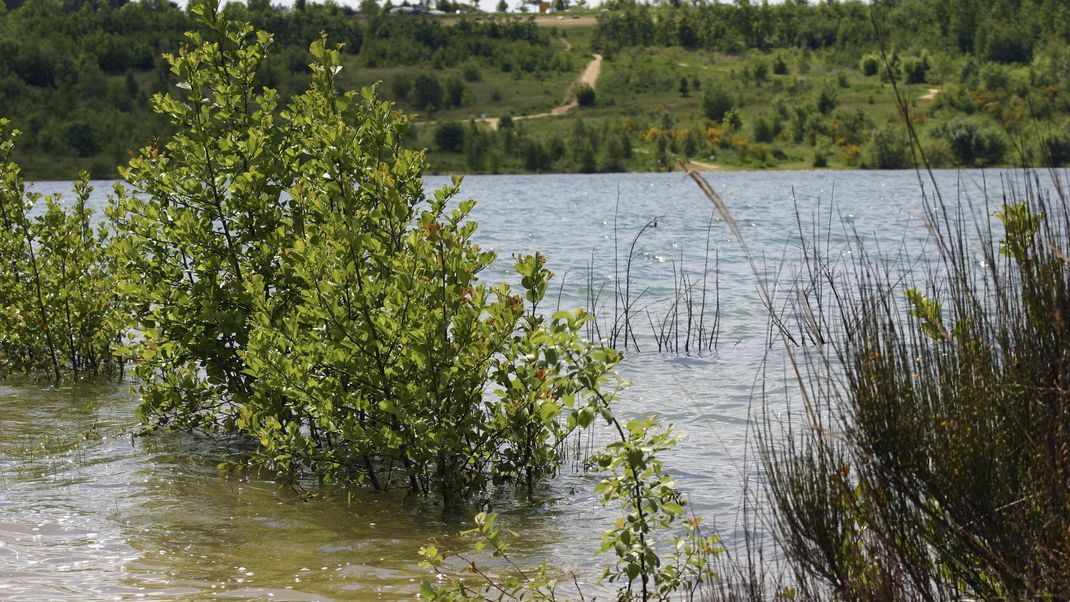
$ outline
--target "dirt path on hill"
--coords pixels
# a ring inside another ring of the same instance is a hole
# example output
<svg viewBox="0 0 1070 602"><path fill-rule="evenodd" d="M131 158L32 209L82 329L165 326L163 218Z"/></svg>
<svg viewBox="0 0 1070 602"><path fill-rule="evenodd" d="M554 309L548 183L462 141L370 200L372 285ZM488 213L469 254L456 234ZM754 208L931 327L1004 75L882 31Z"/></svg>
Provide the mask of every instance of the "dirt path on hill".
<svg viewBox="0 0 1070 602"><path fill-rule="evenodd" d="M704 172L723 171L725 168L721 165L689 159L686 162L689 168L696 170L694 171Z"/></svg>
<svg viewBox="0 0 1070 602"><path fill-rule="evenodd" d="M586 84L594 88L600 75L603 57L601 54L594 54L592 60L580 76L566 91L566 101L547 112L511 117L514 121L519 120L536 119L564 115L578 107L578 101L574 98L569 99L573 87L580 84ZM493 129L497 129L500 117L476 119L476 121L488 124ZM567 50L571 51L572 46L567 40L563 40Z"/></svg>
<svg viewBox="0 0 1070 602"><path fill-rule="evenodd" d="M938 94L942 91L938 88L928 88L925 94L919 97L920 100L931 100L935 99Z"/></svg>

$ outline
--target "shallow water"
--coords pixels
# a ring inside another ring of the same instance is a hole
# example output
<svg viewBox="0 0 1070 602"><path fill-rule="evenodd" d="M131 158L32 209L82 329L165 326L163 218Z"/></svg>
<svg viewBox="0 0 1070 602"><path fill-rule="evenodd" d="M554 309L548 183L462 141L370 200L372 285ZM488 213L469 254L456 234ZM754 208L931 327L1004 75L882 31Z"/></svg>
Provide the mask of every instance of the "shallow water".
<svg viewBox="0 0 1070 602"><path fill-rule="evenodd" d="M426 572L417 566L417 549L435 538L451 542L467 517L446 517L430 503L355 490L319 490L309 499L288 486L218 469L231 451L225 443L184 435L131 436L138 429L127 385L82 385L52 389L26 380L0 380L0 597L12 599L213 598L294 600L411 598ZM747 454L758 372L765 357L773 414L783 410L779 384L787 378L780 352L766 353L767 322L751 269L727 228L695 186L680 174L618 174L587 176L475 176L465 179L461 196L480 201L472 216L481 224L475 239L501 257L485 278L514 281L509 255L542 250L557 275L550 297L566 309L584 305L587 297L587 265L593 260L596 288L605 283L601 312L612 312L613 278L622 278L629 243L645 222L659 218L638 243L632 271L633 295L643 295L640 305L656 316L663 313L674 293L674 268L701 280L708 226L712 218L707 320L712 320L713 281L719 278L721 326L717 351L692 355L657 353L644 315L635 322L642 352L629 354L620 371L632 384L620 404L624 414L657 413L687 437L668 461L697 513L721 527L728 546L736 545L739 498L745 482L755 483L758 475ZM832 216L827 243L835 249L845 241L844 224L866 240L868 249L925 257L929 250L917 177L911 172L753 172L711 174L709 178L730 206L759 268L787 283L798 266L797 208L805 223L812 215ZM503 502L501 522L523 534L514 549L521 561L551 559L555 568L578 571L586 583L598 578L597 537L612 512L601 509L592 492L595 477L567 471L534 500ZM937 174L948 197L959 187L972 195L984 184L980 172ZM33 188L44 193L70 190L66 183L39 183ZM102 206L111 185L98 181L92 203ZM614 269L614 216L620 266ZM991 189L999 174L983 174ZM429 187L447 181L429 177Z"/></svg>

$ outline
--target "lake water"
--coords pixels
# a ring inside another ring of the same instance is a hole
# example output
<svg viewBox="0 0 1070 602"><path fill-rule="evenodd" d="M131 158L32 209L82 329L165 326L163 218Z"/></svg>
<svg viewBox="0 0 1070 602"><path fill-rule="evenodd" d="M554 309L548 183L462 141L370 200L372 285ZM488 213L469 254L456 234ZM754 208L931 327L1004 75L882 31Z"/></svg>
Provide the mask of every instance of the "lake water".
<svg viewBox="0 0 1070 602"><path fill-rule="evenodd" d="M129 436L137 426L127 385L81 385L54 389L11 379L0 383L0 596L12 599L208 598L297 600L411 598L426 572L417 565L417 549L435 538L451 543L469 519L446 516L428 503L355 490L320 490L310 499L274 482L220 473L215 466L230 452L224 445L187 435ZM602 302L603 325L612 317L614 275L622 278L630 242L643 225L658 218L637 243L631 273L639 353L629 352L620 372L633 384L621 399L622 414L658 414L687 437L667 462L697 514L720 528L729 547L738 544L739 499L745 482L757 482L747 430L760 401L753 395L767 346L767 318L756 293L756 280L738 244L697 187L681 174L617 174L613 175L477 176L465 178L461 197L477 199L478 243L499 252L499 260L486 279L514 281L509 255L542 250L557 276L550 298L568 309L587 304L589 264ZM799 262L797 212L807 223L814 214L832 218L829 239L834 248L844 240L845 224L867 240L867 248L924 256L932 250L923 223L923 202L914 172L832 172L716 173L706 176L730 206L759 268L787 283ZM522 534L514 552L524 563L550 559L555 568L578 571L588 583L596 580L603 560L593 555L610 511L602 510L592 492L596 477L568 470L533 501L503 501L501 522ZM720 328L715 352L658 353L650 325L659 323L679 287L681 266L692 282L701 283L708 227L711 221L706 326L714 320L714 281L719 283ZM939 172L945 196L999 185L996 172ZM787 376L778 350L768 356L768 386L776 390ZM111 184L98 181L92 203L104 204ZM67 183L36 183L39 192L69 191ZM620 266L614 270L614 219ZM427 185L437 187L447 180L433 176Z"/></svg>

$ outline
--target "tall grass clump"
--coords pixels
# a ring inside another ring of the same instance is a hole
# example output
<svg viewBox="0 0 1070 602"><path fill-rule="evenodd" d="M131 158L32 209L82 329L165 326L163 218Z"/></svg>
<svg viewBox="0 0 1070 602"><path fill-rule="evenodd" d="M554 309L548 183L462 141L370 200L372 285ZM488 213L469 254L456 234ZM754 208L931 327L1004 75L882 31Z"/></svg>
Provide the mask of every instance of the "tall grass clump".
<svg viewBox="0 0 1070 602"><path fill-rule="evenodd" d="M72 373L74 377L108 375L122 371L122 362L118 355L126 323L112 262L108 254L109 237L105 226L94 227L91 222L92 210L85 206L92 190L85 172L76 184L74 202L69 208L61 204L59 195L45 197L27 189L20 168L10 159L19 133L11 128L6 120L0 118L0 369L29 373L48 373L57 384L64 373Z"/></svg>
<svg viewBox="0 0 1070 602"><path fill-rule="evenodd" d="M952 206L937 193L925 196L927 224L937 251L928 262L870 253L855 235L849 245L853 261L841 265L807 241L808 270L799 296L807 328L821 332L815 347L789 353L802 399L782 421L767 412L759 442L774 535L793 576L794 592L809 599L1061 599L1070 588L1070 236L1070 208L1064 176L1026 171L1022 182L1004 181L1001 198L984 193L977 201Z"/></svg>
<svg viewBox="0 0 1070 602"><path fill-rule="evenodd" d="M664 226L667 221L663 216L655 216L644 223L635 234L627 248L627 254L622 256L618 224L619 199L614 211L613 248L613 302L603 301L606 283L595 285L595 259L593 254L587 265L586 306L593 315L586 326L587 337L593 340L604 340L607 345L617 350L641 352L646 345L640 345L643 317L647 324L653 344L659 353L711 353L717 350L720 332L720 252L714 248L711 264L711 238L714 221L712 216L707 226L701 275L687 270L682 249L678 260L670 261L673 279L673 294L667 298L651 299L648 294L650 290L633 277L633 269L644 252L639 245L660 223Z"/></svg>

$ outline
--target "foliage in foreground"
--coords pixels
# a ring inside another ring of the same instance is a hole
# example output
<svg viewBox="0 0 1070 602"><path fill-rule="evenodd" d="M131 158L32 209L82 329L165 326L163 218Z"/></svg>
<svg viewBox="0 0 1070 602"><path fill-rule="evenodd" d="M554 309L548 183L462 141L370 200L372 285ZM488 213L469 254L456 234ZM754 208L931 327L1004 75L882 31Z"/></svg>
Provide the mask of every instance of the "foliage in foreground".
<svg viewBox="0 0 1070 602"><path fill-rule="evenodd" d="M178 133L165 146L145 148L122 174L133 190L119 189L111 213L120 235L116 245L131 278L125 285L143 338L138 349L142 418L163 427L243 435L259 443L257 460L283 474L312 469L324 478L365 481L378 490L399 485L454 503L490 494L498 486L532 487L559 466L562 440L576 427L588 425L619 356L582 340L583 312L557 312L548 320L538 312L551 275L539 254L515 259L524 292L480 282L477 276L495 257L471 242L476 225L466 219L473 202L448 210L457 183L425 198L422 179L424 154L401 148L400 137L409 120L378 99L374 88L339 94L340 54L321 40L313 44L310 88L279 111L275 91L254 86L272 36L220 16L211 2L192 6L211 38L192 33L179 55L167 57L187 96L156 96L155 106L173 121Z"/></svg>
<svg viewBox="0 0 1070 602"><path fill-rule="evenodd" d="M807 360L808 381L803 383L806 425L779 429L768 422L761 446L778 536L800 592L808 597L860 600L907 599L1058 599L1070 590L1070 429L1067 421L1070 403L1070 202L1057 173L1047 189L1037 173L1027 173L1024 188L1008 186L995 226L987 216L955 212L938 197L927 202L940 257L904 291L895 261L865 257L849 269L851 280L815 255L808 303L818 312L811 329L831 338L831 345ZM980 224L981 243L967 242L975 224Z"/></svg>
<svg viewBox="0 0 1070 602"><path fill-rule="evenodd" d="M607 473L596 488L604 506L619 506L622 515L603 535L599 553L613 552L614 563L606 566L601 582L615 586L617 600L709 599L717 576L712 562L721 551L716 537L704 535L700 528L701 519L686 516L684 500L673 479L664 472L660 455L677 443L674 434L653 418L622 422L613 416L608 405L599 405L599 412L616 435L615 440L590 459L590 464ZM446 581L440 585L425 579L421 586L421 594L429 599L451 602L465 600L551 600L584 599L585 593L576 576L571 574L571 582L562 582L565 576L544 564L525 570L509 557L509 542L496 526L496 515L484 513L476 516L476 527L464 534L476 540L475 551L486 550L505 563L504 574L489 571L467 555L458 551L441 551L435 546L426 546L420 550L426 565ZM474 577L472 582L446 576L451 558L462 560Z"/></svg>
<svg viewBox="0 0 1070 602"><path fill-rule="evenodd" d="M107 255L108 237L106 226L92 227L90 210L85 206L92 189L84 172L75 187L76 200L69 210L61 206L58 195L45 197L27 190L19 167L10 159L19 131L10 129L7 121L0 118L0 368L26 372L49 371L57 383L66 370L78 375L105 375L122 368L116 355L125 326L125 318L115 285L115 275Z"/></svg>

